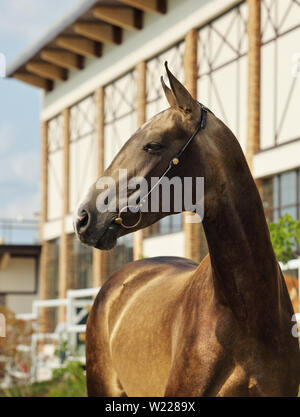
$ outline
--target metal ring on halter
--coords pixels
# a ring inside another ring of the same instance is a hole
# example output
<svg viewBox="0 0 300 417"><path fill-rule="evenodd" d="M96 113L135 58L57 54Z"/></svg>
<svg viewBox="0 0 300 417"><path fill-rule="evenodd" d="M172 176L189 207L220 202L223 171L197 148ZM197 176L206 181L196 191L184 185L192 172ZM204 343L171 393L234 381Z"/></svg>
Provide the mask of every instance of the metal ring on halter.
<svg viewBox="0 0 300 417"><path fill-rule="evenodd" d="M125 206L119 211L118 216L115 220L114 218L114 222L121 225L123 227L127 229L130 229L135 227L138 226L141 221L142 217L142 213L140 210L138 211L139 215L139 219L138 220L135 224L131 225L125 225L121 216L122 212L124 212L125 209L130 208L136 208L136 206L126 205L128 206Z"/></svg>

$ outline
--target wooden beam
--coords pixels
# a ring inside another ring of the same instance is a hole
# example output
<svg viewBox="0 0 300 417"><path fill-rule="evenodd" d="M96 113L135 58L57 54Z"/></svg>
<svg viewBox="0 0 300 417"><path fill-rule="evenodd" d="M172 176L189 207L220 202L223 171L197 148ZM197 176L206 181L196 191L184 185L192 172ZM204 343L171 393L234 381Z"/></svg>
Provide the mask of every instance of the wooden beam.
<svg viewBox="0 0 300 417"><path fill-rule="evenodd" d="M39 76L24 72L17 73L13 74L13 77L19 80L36 87L41 88L49 92L52 88L52 83L50 80L40 77Z"/></svg>
<svg viewBox="0 0 300 417"><path fill-rule="evenodd" d="M191 29L187 34L185 40L184 63L185 85L193 97L197 100L197 59L198 33L197 29ZM203 251L205 251L201 239L201 223L191 222L193 216L199 217L197 216L199 215L188 212L183 212L183 219L184 243L185 257L198 261L203 257Z"/></svg>
<svg viewBox="0 0 300 417"><path fill-rule="evenodd" d="M249 44L248 57L248 120L247 137L246 156L250 169L252 169L254 154L260 150L260 85L261 81L260 77L261 71L261 4L260 0L248 0L248 9L249 13L248 20L248 40Z"/></svg>
<svg viewBox="0 0 300 417"><path fill-rule="evenodd" d="M43 241L42 244L40 274L40 299L44 300L52 298L53 296L51 289L52 285L51 266L51 262L53 262L51 259L51 245L50 241ZM39 328L42 333L46 333L53 332L52 324L53 312L53 308L50 307L46 308L42 308L40 313Z"/></svg>
<svg viewBox="0 0 300 417"><path fill-rule="evenodd" d="M57 45L72 52L88 57L101 57L101 44L97 43L93 41L82 37L66 36L59 36L56 41Z"/></svg>
<svg viewBox="0 0 300 417"><path fill-rule="evenodd" d="M45 78L57 81L63 81L67 79L67 75L65 70L53 64L42 62L29 62L26 66L26 70L32 73Z"/></svg>
<svg viewBox="0 0 300 417"><path fill-rule="evenodd" d="M78 70L83 69L83 58L80 56L68 51L51 49L50 50L44 49L46 50L42 50L40 55L43 60L67 69L73 69Z"/></svg>
<svg viewBox="0 0 300 417"><path fill-rule="evenodd" d="M147 66L145 60L136 64L137 84L137 127L141 126L145 123L146 119L146 97L147 91L146 87L147 71ZM143 255L143 229L136 231L133 235L133 259L136 260L140 259Z"/></svg>
<svg viewBox="0 0 300 417"><path fill-rule="evenodd" d="M42 233L42 240L43 238L43 225L47 222L48 216L48 158L48 121L43 121L41 125L41 198L42 196L41 203L41 217L42 225L41 229Z"/></svg>
<svg viewBox="0 0 300 417"><path fill-rule="evenodd" d="M45 225L48 219L48 146L48 121L43 121L41 124L41 231L42 245L40 265L40 298L43 300L48 299L52 297L51 290L51 280L49 264L51 262L50 253L50 242L44 240L44 233ZM50 308L41 308L41 319L39 323L41 332L54 331L51 328L51 315L52 313Z"/></svg>
<svg viewBox="0 0 300 417"><path fill-rule="evenodd" d="M65 298L68 289L72 288L71 254L72 246L72 235L66 233L66 218L69 213L70 169L70 108L66 108L62 111L63 125L63 179L62 212L62 225L60 240L59 265L59 298ZM65 306L60 306L59 311L59 322L65 322L66 309Z"/></svg>
<svg viewBox="0 0 300 417"><path fill-rule="evenodd" d="M75 23L74 28L75 32L88 38L100 42L110 44L121 44L121 29L111 25L106 24L88 23Z"/></svg>
<svg viewBox="0 0 300 417"><path fill-rule="evenodd" d="M261 0L247 0L248 4L248 22L247 27L249 48L248 49L248 114L247 131L246 158L251 171L253 168L253 162L254 156L260 149L260 112L261 102L260 97L261 87L260 89L261 81ZM261 197L263 199L262 179L256 178L255 182Z"/></svg>
<svg viewBox="0 0 300 417"><path fill-rule="evenodd" d="M65 108L62 113L63 119L64 139L63 156L64 154L63 161L64 168L63 181L63 215L66 216L69 214L69 210L70 206L69 202L70 192L70 108Z"/></svg>
<svg viewBox="0 0 300 417"><path fill-rule="evenodd" d="M112 7L101 6L93 8L93 15L97 18L108 23L112 24L125 29L133 30L137 30L142 28L142 23L141 14L136 9L121 7Z"/></svg>
<svg viewBox="0 0 300 417"><path fill-rule="evenodd" d="M166 0L120 0L121 2L125 4L136 8L147 12L163 14L167 12L167 7Z"/></svg>
<svg viewBox="0 0 300 417"><path fill-rule="evenodd" d="M97 157L98 161L97 166L98 176L103 175L104 169L104 148L105 144L104 139L104 119L105 115L104 113L105 99L104 88L105 87L101 86L96 89L95 93L96 103L96 130L97 152ZM101 287L104 283L107 278L107 274L106 270L107 264L107 257L108 259L107 251L103 251L93 248L93 259L92 263L93 271L93 287Z"/></svg>

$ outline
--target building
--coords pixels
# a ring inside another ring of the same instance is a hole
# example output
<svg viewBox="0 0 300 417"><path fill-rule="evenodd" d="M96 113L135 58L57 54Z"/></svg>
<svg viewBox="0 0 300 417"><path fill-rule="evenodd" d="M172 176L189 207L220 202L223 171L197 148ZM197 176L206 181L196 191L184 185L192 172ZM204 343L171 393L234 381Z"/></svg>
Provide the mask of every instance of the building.
<svg viewBox="0 0 300 417"><path fill-rule="evenodd" d="M222 0L86 0L9 67L9 76L38 87L44 92L41 114L42 132L42 234L41 297L45 299L58 297L64 298L68 288L82 288L101 285L111 273L125 262L142 256L167 255L178 255L200 260L207 251L204 235L199 225L185 223L183 215L170 216L148 229L120 239L118 246L110 252L102 252L80 245L73 232L72 214L77 202L109 163L122 145L138 127L153 115L167 106L160 84L160 77L164 72L163 62L168 59L170 68L186 85L194 96L207 106L231 128L239 140L262 195L269 220L275 220L288 210L295 218L300 216L300 128L298 124L300 87L299 73L300 3L293 0L252 0L244 1ZM60 309L59 319L64 320L64 310Z"/></svg>
<svg viewBox="0 0 300 417"><path fill-rule="evenodd" d="M40 287L39 276L41 245L39 244L37 222L36 220L26 220L20 219L14 220L0 219L0 234L1 238L0 249L0 308L3 306L16 313L30 313L32 310L32 302L39 299L40 295Z"/></svg>

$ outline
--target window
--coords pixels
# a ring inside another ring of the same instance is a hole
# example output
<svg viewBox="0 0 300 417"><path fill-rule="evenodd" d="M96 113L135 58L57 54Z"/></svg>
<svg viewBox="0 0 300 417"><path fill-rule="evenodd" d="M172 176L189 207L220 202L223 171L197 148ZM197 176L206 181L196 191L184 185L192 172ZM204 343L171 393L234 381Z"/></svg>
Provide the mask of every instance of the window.
<svg viewBox="0 0 300 417"><path fill-rule="evenodd" d="M280 174L263 180L263 200L266 217L268 222L277 222L280 217L288 212L293 218L300 218L300 169Z"/></svg>
<svg viewBox="0 0 300 417"><path fill-rule="evenodd" d="M147 62L147 83L146 106L147 119L149 119L159 112L169 107L166 99L165 99L160 79L161 75L165 74L164 62L168 61L169 68L176 77L183 81L184 77L184 68L183 61L185 45L185 41L180 41L180 42L156 56L151 59ZM182 214L179 214L166 217L160 221L143 230L144 238L182 231Z"/></svg>
<svg viewBox="0 0 300 417"><path fill-rule="evenodd" d="M163 74L165 76L164 62L168 60L168 65L173 74L182 81L184 80L184 68L183 61L185 42L182 41L149 60L147 63L147 82L146 105L146 112L148 120L161 111L169 107L168 103L164 96L163 90L161 84L160 78Z"/></svg>
<svg viewBox="0 0 300 417"><path fill-rule="evenodd" d="M95 95L90 95L70 108L70 212L73 212L78 202L81 201L89 188L97 178L97 143L95 134L96 118L96 110Z"/></svg>
<svg viewBox="0 0 300 417"><path fill-rule="evenodd" d="M119 78L105 87L105 146L104 144L105 159L104 163L106 169L113 159L133 133L137 130L136 102L137 100L137 88L136 71L132 70L123 76Z"/></svg>
<svg viewBox="0 0 300 417"><path fill-rule="evenodd" d="M261 30L262 34L261 39L262 44L261 53L261 148L264 149L292 140L299 138L300 132L298 120L299 114L299 105L300 83L299 78L293 74L293 66L296 61L299 50L299 46L300 28L299 24L300 18L300 2L295 0L262 0L261 5Z"/></svg>
<svg viewBox="0 0 300 417"><path fill-rule="evenodd" d="M145 229L144 230L144 238L157 236L172 233L180 232L182 229L182 215L183 214L179 213L178 214L172 215L165 217L158 222Z"/></svg>
<svg viewBox="0 0 300 417"><path fill-rule="evenodd" d="M63 180L63 117L60 115L55 117L48 122L48 147L47 151L48 157L48 189L47 216L49 221L61 218L62 214L63 183L62 178Z"/></svg>
<svg viewBox="0 0 300 417"><path fill-rule="evenodd" d="M71 258L72 270L72 274L71 289L78 289L91 288L93 285L92 262L92 257L93 251L92 247L89 247L82 244L76 236L77 235L73 234L72 239L72 253Z"/></svg>
<svg viewBox="0 0 300 417"><path fill-rule="evenodd" d="M199 29L198 36L198 100L210 108L214 113L218 117L233 131L244 150L246 146L247 128L247 90L248 86L247 71L247 59L248 43L247 30L248 8L247 2L242 2L206 24Z"/></svg>
<svg viewBox="0 0 300 417"><path fill-rule="evenodd" d="M125 264L133 260L133 242L132 235L126 235L118 239L118 245L114 249L107 252L106 275L108 279L111 275Z"/></svg>

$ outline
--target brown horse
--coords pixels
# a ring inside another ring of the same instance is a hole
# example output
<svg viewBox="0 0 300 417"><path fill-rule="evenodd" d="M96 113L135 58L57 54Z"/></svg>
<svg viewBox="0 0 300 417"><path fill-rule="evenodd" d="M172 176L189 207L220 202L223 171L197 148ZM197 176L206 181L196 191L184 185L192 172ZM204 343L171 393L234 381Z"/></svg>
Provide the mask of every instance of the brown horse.
<svg viewBox="0 0 300 417"><path fill-rule="evenodd" d="M207 112L206 128L196 130L205 110L166 67L171 89L162 83L170 107L154 117L130 138L105 172L104 176L113 178L119 188L118 168L128 169L128 177L143 176L150 185L150 177L161 177L169 163L193 134L197 133L181 157L179 163L168 172L168 177L205 177L204 217L203 223L210 254L199 264L190 260L176 257L160 257L141 260L127 264L109 278L98 294L88 319L86 340L87 382L89 396L297 396L300 372L300 358L298 340L291 334L293 310L283 277L273 251L260 197L238 141L230 130L213 113ZM100 213L96 208L96 201L99 191L94 184L76 213L75 226L80 240L99 249L110 249L115 245L118 237L150 225L170 213L161 212L143 213L141 222L133 229L126 229L115 222L123 203L119 202L116 212ZM135 219L124 213L123 220L128 224Z"/></svg>

